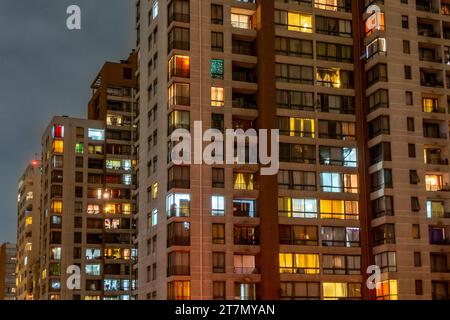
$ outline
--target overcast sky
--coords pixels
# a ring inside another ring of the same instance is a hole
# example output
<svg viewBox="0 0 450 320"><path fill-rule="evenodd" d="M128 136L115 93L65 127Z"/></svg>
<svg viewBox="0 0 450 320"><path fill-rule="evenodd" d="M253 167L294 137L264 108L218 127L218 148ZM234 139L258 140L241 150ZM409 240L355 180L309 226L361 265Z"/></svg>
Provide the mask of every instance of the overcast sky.
<svg viewBox="0 0 450 320"><path fill-rule="evenodd" d="M34 157L35 153L40 154L40 137L53 115L66 115L78 117L86 117L87 105L91 92L89 87L99 69L106 60L114 61L126 58L134 43L133 23L134 19L134 1L130 0L0 0L0 174L0 242L16 240L16 194L17 182L25 167ZM81 31L69 31L66 26L67 7L73 4L81 7Z"/></svg>

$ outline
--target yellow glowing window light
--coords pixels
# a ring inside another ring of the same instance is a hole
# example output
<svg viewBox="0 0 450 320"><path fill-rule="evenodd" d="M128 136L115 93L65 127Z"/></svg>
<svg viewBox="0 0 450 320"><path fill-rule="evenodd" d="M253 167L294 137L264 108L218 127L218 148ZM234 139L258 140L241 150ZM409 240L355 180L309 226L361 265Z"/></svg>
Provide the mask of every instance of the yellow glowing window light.
<svg viewBox="0 0 450 320"><path fill-rule="evenodd" d="M25 249L27 251L32 251L32 244L33 243L29 242L27 244L26 242Z"/></svg>
<svg viewBox="0 0 450 320"><path fill-rule="evenodd" d="M116 212L116 205L114 204L108 203L106 204L105 204L104 208L104 212L107 214L115 214Z"/></svg>
<svg viewBox="0 0 450 320"><path fill-rule="evenodd" d="M190 298L190 281L175 281L174 284L174 296L175 300L188 299Z"/></svg>
<svg viewBox="0 0 450 320"><path fill-rule="evenodd" d="M235 175L234 182L234 189L239 190L253 190L254 185L253 184L253 174L236 173Z"/></svg>
<svg viewBox="0 0 450 320"><path fill-rule="evenodd" d="M358 178L356 174L344 174L344 190L345 192L354 193L358 193Z"/></svg>
<svg viewBox="0 0 450 320"><path fill-rule="evenodd" d="M289 197L279 197L278 200L278 207L279 213L283 216L292 217L292 199Z"/></svg>
<svg viewBox="0 0 450 320"><path fill-rule="evenodd" d="M158 194L158 184L159 183L155 182L152 187L152 199L156 199Z"/></svg>
<svg viewBox="0 0 450 320"><path fill-rule="evenodd" d="M287 16L288 18L288 30L308 33L312 33L312 17L313 16L294 12L288 12Z"/></svg>
<svg viewBox="0 0 450 320"><path fill-rule="evenodd" d="M338 7L338 0L316 0L315 3L315 8L331 11L337 11Z"/></svg>
<svg viewBox="0 0 450 320"><path fill-rule="evenodd" d="M438 191L442 189L443 182L442 175L427 174L425 177L426 191Z"/></svg>
<svg viewBox="0 0 450 320"><path fill-rule="evenodd" d="M376 291L377 299L382 300L397 300L398 298L398 289L397 280L385 280L387 281L382 281L380 285L377 287Z"/></svg>
<svg viewBox="0 0 450 320"><path fill-rule="evenodd" d="M437 99L427 98L423 98L422 101L423 108L423 112L435 112L437 108Z"/></svg>
<svg viewBox="0 0 450 320"><path fill-rule="evenodd" d="M64 142L59 140L55 140L54 142L53 140L53 152L58 153L63 153L64 151Z"/></svg>
<svg viewBox="0 0 450 320"><path fill-rule="evenodd" d="M290 136L292 136L309 137L314 138L315 128L314 120L312 119L296 118L290 118Z"/></svg>
<svg viewBox="0 0 450 320"><path fill-rule="evenodd" d="M344 298L348 297L347 283L323 282L323 296L325 300Z"/></svg>
<svg viewBox="0 0 450 320"><path fill-rule="evenodd" d="M54 213L62 213L62 201L52 201L51 207L51 211Z"/></svg>
<svg viewBox="0 0 450 320"><path fill-rule="evenodd" d="M120 213L125 214L131 214L131 204L127 203L123 203L125 204L122 204L122 212Z"/></svg>
<svg viewBox="0 0 450 320"><path fill-rule="evenodd" d="M25 225L27 226L32 225L32 220L33 220L31 216L30 216L26 218L25 221Z"/></svg>
<svg viewBox="0 0 450 320"><path fill-rule="evenodd" d="M211 87L211 106L216 107L223 107L224 105L224 88L220 87Z"/></svg>
<svg viewBox="0 0 450 320"><path fill-rule="evenodd" d="M174 56L170 58L168 65L169 69L168 71L169 77L170 78L174 76L183 77L189 77L190 75L190 56L175 55Z"/></svg>

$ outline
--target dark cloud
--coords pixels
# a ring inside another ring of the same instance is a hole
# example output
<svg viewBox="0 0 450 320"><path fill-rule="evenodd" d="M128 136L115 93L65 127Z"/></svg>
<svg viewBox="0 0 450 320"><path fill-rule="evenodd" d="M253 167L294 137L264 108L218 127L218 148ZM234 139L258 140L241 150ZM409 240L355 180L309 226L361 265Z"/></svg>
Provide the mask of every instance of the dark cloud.
<svg viewBox="0 0 450 320"><path fill-rule="evenodd" d="M68 115L78 117L86 117L86 108L91 92L89 86L102 64L107 60L118 60L126 58L134 43L133 25L134 5L133 0L0 0L0 169L0 241L15 241L16 225L16 191L17 181L26 166L34 157L35 153L40 153L40 136L53 115ZM82 13L82 31L69 31L66 27L66 8L72 4L80 5Z"/></svg>

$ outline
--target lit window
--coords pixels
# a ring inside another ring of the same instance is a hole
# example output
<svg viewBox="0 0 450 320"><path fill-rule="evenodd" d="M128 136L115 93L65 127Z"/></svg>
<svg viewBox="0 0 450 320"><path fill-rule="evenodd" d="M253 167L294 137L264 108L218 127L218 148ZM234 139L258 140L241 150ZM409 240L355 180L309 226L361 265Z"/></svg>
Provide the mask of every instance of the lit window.
<svg viewBox="0 0 450 320"><path fill-rule="evenodd" d="M308 33L312 33L312 15L300 14L301 13L292 12L288 12L288 30Z"/></svg>
<svg viewBox="0 0 450 320"><path fill-rule="evenodd" d="M254 175L249 173L235 173L234 176L234 189L237 190L254 190Z"/></svg>
<svg viewBox="0 0 450 320"><path fill-rule="evenodd" d="M293 218L317 218L317 199L299 199L287 197L278 197L278 210L279 216L283 216Z"/></svg>
<svg viewBox="0 0 450 320"><path fill-rule="evenodd" d="M442 175L428 174L425 176L426 191L439 191L443 189L443 177Z"/></svg>
<svg viewBox="0 0 450 320"><path fill-rule="evenodd" d="M123 117L120 115L116 115L108 114L106 120L107 125L116 126L121 126L123 123Z"/></svg>
<svg viewBox="0 0 450 320"><path fill-rule="evenodd" d="M168 91L169 97L169 104L172 105L180 105L189 106L190 104L190 85L187 83L174 83L169 87Z"/></svg>
<svg viewBox="0 0 450 320"><path fill-rule="evenodd" d="M96 249L88 248L87 250L86 248L85 256L87 260L96 260L101 259L101 251L100 249Z"/></svg>
<svg viewBox="0 0 450 320"><path fill-rule="evenodd" d="M358 201L330 200L320 200L320 211L322 219L358 219L358 213L359 215L358 206Z"/></svg>
<svg viewBox="0 0 450 320"><path fill-rule="evenodd" d="M361 283L341 283L325 282L321 285L323 285L323 296L324 300L336 300L356 298L361 298Z"/></svg>
<svg viewBox="0 0 450 320"><path fill-rule="evenodd" d="M88 131L88 138L91 140L99 141L103 141L104 139L104 130L102 129L95 129L89 128Z"/></svg>
<svg viewBox="0 0 450 320"><path fill-rule="evenodd" d="M168 76L170 80L173 77L178 77L189 78L190 76L190 57L188 56L175 55L170 58L170 59L168 63Z"/></svg>
<svg viewBox="0 0 450 320"><path fill-rule="evenodd" d="M32 224L32 217L30 216L26 218L25 221L25 226L33 225Z"/></svg>
<svg viewBox="0 0 450 320"><path fill-rule="evenodd" d="M152 226L156 226L158 221L158 211L157 209L153 209L152 212L151 220L151 224Z"/></svg>
<svg viewBox="0 0 450 320"><path fill-rule="evenodd" d="M29 242L25 244L25 251L32 251L32 244L33 243Z"/></svg>
<svg viewBox="0 0 450 320"><path fill-rule="evenodd" d="M62 201L53 201L51 205L51 212L54 213L62 213Z"/></svg>
<svg viewBox="0 0 450 320"><path fill-rule="evenodd" d="M219 196L215 195L211 197L211 214L214 216L224 216L225 212L225 197L223 196Z"/></svg>
<svg viewBox="0 0 450 320"><path fill-rule="evenodd" d="M126 174L122 175L122 183L125 185L131 185L132 183L132 176L129 174Z"/></svg>
<svg viewBox="0 0 450 320"><path fill-rule="evenodd" d="M397 280L385 280L387 281L382 281L379 285L376 290L377 300L397 300L398 298L398 293Z"/></svg>
<svg viewBox="0 0 450 320"><path fill-rule="evenodd" d="M242 14L236 14L232 13L231 16L231 23L234 28L247 29L252 29L251 16Z"/></svg>
<svg viewBox="0 0 450 320"><path fill-rule="evenodd" d="M90 214L99 214L100 212L100 205L96 204L88 204L87 209L87 213Z"/></svg>
<svg viewBox="0 0 450 320"><path fill-rule="evenodd" d="M64 151L64 142L59 140L57 140L53 142L53 152L56 153L63 153Z"/></svg>
<svg viewBox="0 0 450 320"><path fill-rule="evenodd" d="M220 59L212 59L211 62L211 77L214 79L224 79L224 60Z"/></svg>
<svg viewBox="0 0 450 320"><path fill-rule="evenodd" d="M438 105L438 99L428 98L423 98L422 100L423 112L431 113L436 112L439 110Z"/></svg>
<svg viewBox="0 0 450 320"><path fill-rule="evenodd" d="M279 255L280 273L306 274L319 274L320 270L319 265L319 254L302 254L284 253L280 253Z"/></svg>
<svg viewBox="0 0 450 320"><path fill-rule="evenodd" d="M211 87L211 106L216 107L223 107L224 105L224 88L218 87Z"/></svg>
<svg viewBox="0 0 450 320"><path fill-rule="evenodd" d="M168 217L189 217L190 215L190 195L188 194L169 194L171 195L167 196L166 205L167 213Z"/></svg>
<svg viewBox="0 0 450 320"><path fill-rule="evenodd" d="M152 199L156 199L158 194L158 184L156 181L152 186Z"/></svg>
<svg viewBox="0 0 450 320"><path fill-rule="evenodd" d="M55 260L60 260L61 258L61 247L53 247L55 248L51 248L51 254L50 259Z"/></svg>
<svg viewBox="0 0 450 320"><path fill-rule="evenodd" d="M85 269L86 275L97 276L101 275L100 274L100 264L86 264Z"/></svg>
<svg viewBox="0 0 450 320"><path fill-rule="evenodd" d="M55 138L64 138L64 126L58 125L54 125L52 129L52 137Z"/></svg>
<svg viewBox="0 0 450 320"><path fill-rule="evenodd" d="M75 152L79 154L83 154L84 152L84 144L82 143L76 143L75 150Z"/></svg>
<svg viewBox="0 0 450 320"><path fill-rule="evenodd" d="M158 15L159 11L159 9L158 0L154 0L153 2L152 19L156 19Z"/></svg>
<svg viewBox="0 0 450 320"><path fill-rule="evenodd" d="M28 191L30 192L27 192L26 197L27 202L29 200L33 200L34 196L33 192L32 191Z"/></svg>
<svg viewBox="0 0 450 320"><path fill-rule="evenodd" d="M170 300L189 300L190 298L190 281L172 281L167 284L167 299Z"/></svg>
<svg viewBox="0 0 450 320"><path fill-rule="evenodd" d="M120 227L120 219L105 219L104 224L105 229L108 230L115 229L119 229Z"/></svg>
<svg viewBox="0 0 450 320"><path fill-rule="evenodd" d="M444 201L438 201L428 200L427 203L427 217L430 218L444 218L446 214L445 213Z"/></svg>

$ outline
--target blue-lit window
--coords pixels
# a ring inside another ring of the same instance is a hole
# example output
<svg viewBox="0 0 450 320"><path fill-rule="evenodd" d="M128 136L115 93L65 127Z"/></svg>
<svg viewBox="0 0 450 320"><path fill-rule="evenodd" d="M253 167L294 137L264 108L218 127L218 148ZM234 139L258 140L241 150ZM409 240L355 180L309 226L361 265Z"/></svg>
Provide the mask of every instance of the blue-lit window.
<svg viewBox="0 0 450 320"><path fill-rule="evenodd" d="M105 134L103 129L93 129L89 128L88 131L88 138L91 140L99 141L103 141L105 137Z"/></svg>
<svg viewBox="0 0 450 320"><path fill-rule="evenodd" d="M224 79L224 60L220 59L212 59L211 62L211 77L214 79Z"/></svg>

